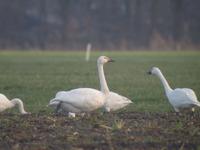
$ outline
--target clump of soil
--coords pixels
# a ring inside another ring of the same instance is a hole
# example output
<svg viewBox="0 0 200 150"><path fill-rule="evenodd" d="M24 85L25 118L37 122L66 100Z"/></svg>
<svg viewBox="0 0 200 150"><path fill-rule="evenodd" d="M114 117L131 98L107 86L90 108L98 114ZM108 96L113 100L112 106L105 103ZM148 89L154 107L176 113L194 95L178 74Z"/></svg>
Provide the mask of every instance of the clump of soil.
<svg viewBox="0 0 200 150"><path fill-rule="evenodd" d="M84 116L79 116L75 118L68 118L68 116L43 113L28 115L0 114L0 149L27 150L41 150L52 149L61 150L59 149L86 150L103 149L107 150L124 149L122 150L141 149L189 149L191 150L200 148L200 112L190 113L186 113L178 115L174 113L150 113L128 112L120 112L101 115L103 114L97 113L87 114Z"/></svg>

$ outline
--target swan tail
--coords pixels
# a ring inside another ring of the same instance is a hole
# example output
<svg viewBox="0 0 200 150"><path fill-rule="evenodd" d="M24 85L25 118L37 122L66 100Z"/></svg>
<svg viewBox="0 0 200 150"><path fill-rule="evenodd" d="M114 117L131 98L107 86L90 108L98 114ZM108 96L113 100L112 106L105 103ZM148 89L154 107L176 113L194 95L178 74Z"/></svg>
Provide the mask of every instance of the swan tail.
<svg viewBox="0 0 200 150"><path fill-rule="evenodd" d="M195 105L200 107L200 102L196 102Z"/></svg>
<svg viewBox="0 0 200 150"><path fill-rule="evenodd" d="M133 103L133 101L127 98L126 97L127 104Z"/></svg>
<svg viewBox="0 0 200 150"><path fill-rule="evenodd" d="M50 106L56 106L61 102L57 99L55 98L51 100L50 100L49 104L46 106L50 107L48 106L52 107Z"/></svg>

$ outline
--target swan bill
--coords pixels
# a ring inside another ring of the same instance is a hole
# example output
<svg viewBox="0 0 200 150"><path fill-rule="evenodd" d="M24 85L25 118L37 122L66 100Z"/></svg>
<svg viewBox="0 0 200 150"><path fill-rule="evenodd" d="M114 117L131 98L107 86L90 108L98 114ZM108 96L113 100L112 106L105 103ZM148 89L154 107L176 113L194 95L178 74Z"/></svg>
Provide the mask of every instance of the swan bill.
<svg viewBox="0 0 200 150"><path fill-rule="evenodd" d="M115 62L115 60L114 60L110 58L109 58L108 62Z"/></svg>
<svg viewBox="0 0 200 150"><path fill-rule="evenodd" d="M146 74L151 75L152 74L151 70L146 72L148 73Z"/></svg>

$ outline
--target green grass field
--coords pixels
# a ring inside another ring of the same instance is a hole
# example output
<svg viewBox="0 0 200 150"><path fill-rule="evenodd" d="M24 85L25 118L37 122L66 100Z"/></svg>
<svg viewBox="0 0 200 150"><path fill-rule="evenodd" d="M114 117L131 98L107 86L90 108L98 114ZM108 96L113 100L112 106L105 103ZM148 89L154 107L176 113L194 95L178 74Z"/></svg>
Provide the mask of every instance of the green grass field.
<svg viewBox="0 0 200 150"><path fill-rule="evenodd" d="M97 73L96 62L97 56L104 55L111 57L117 61L104 67L107 81L111 91L114 91L133 100L134 104L124 110L127 111L136 111L140 112L145 111L149 111L153 112L158 111L171 111L172 109L168 103L164 95L164 91L159 80L156 77L147 75L146 72L153 66L159 67L163 72L170 84L172 88L177 87L188 87L193 89L196 93L198 98L200 98L200 52L160 52L156 51L150 52L92 52L91 61L89 62L85 62L85 52L42 52L38 51L24 52L4 52L0 52L0 92L10 98L19 97L24 101L26 109L29 111L37 113L39 111L47 111L52 110L46 107L50 99L53 98L57 91L63 90L67 90L80 87L87 87L99 89L99 83Z"/></svg>

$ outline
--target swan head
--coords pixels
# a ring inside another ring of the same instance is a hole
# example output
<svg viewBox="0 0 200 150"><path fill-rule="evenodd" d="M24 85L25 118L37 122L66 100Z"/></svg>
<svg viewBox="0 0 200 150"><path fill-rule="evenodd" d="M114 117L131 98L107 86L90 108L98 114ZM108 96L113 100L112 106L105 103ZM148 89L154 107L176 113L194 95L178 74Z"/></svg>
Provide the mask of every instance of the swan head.
<svg viewBox="0 0 200 150"><path fill-rule="evenodd" d="M152 67L147 73L150 75L158 75L156 74L160 73L160 69L157 67Z"/></svg>
<svg viewBox="0 0 200 150"><path fill-rule="evenodd" d="M114 60L106 56L100 56L97 61L98 64L104 64L110 62L114 62Z"/></svg>

